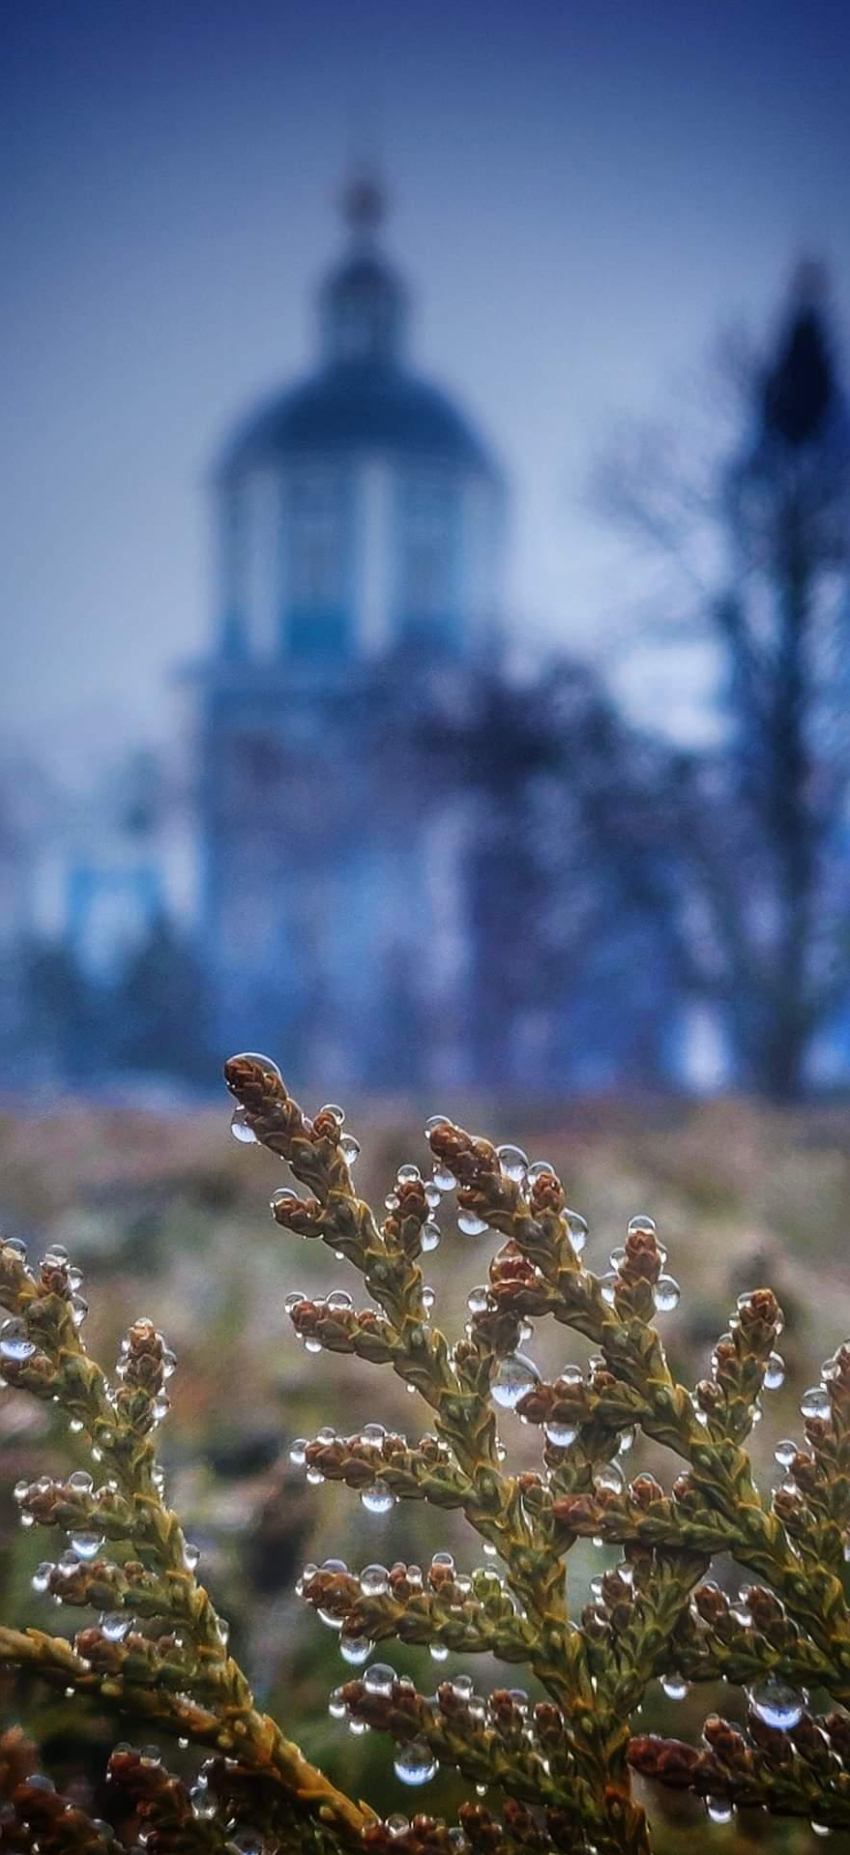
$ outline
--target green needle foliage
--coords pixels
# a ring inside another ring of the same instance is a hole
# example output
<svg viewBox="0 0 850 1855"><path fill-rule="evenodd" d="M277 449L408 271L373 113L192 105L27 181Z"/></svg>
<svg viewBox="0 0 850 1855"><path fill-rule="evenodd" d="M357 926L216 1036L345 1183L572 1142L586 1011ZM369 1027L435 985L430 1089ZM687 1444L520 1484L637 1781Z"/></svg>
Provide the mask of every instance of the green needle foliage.
<svg viewBox="0 0 850 1855"><path fill-rule="evenodd" d="M242 1054L225 1065L237 1136L285 1159L300 1190L276 1190L271 1211L281 1230L322 1242L360 1274L370 1302L360 1310L342 1289L321 1300L290 1294L285 1311L309 1351L351 1354L394 1371L428 1405L430 1429L410 1439L371 1423L350 1437L327 1430L292 1447L311 1482L343 1481L377 1514L404 1500L463 1511L486 1561L465 1572L443 1551L427 1565L306 1566L298 1587L303 1600L338 1630L342 1656L358 1673L331 1694L331 1714L388 1736L397 1775L418 1793L442 1766L456 1769L472 1790L452 1826L425 1813L385 1820L335 1787L257 1704L166 1493L154 1446L175 1361L151 1321L137 1320L126 1336L112 1381L84 1349L78 1275L57 1249L34 1271L14 1240L0 1245L1 1358L6 1383L56 1403L90 1444L97 1472L18 1484L21 1521L65 1533L69 1550L38 1568L35 1588L99 1616L68 1639L0 1627L0 1661L98 1701L142 1730L198 1750L190 1780L169 1773L158 1746L115 1746L96 1820L39 1775L34 1750L16 1730L0 1741L0 1846L24 1855L145 1849L151 1855L273 1855L279 1850L425 1855L648 1855L652 1835L633 1775L703 1799L714 1822L751 1810L810 1821L818 1834L850 1828L850 1624L845 1586L850 1517L850 1347L841 1347L803 1401L804 1443L779 1446L786 1479L769 1499L756 1488L746 1444L763 1389L781 1381L781 1312L769 1288L743 1295L711 1359L711 1374L690 1391L672 1378L656 1322L679 1298L652 1220L635 1217L605 1276L583 1266L586 1231L551 1167L469 1135L442 1116L427 1124L434 1177L403 1165L378 1221L351 1183L358 1148L336 1106L306 1117L269 1058ZM498 1238L486 1285L472 1294L465 1331L452 1343L433 1323L419 1258L436 1243L440 1196L456 1189L461 1229ZM699 1746L632 1730L649 1684L660 1679L671 1699L698 1682L730 1682L746 1693L745 1727L710 1714ZM533 1704L521 1688L482 1690L465 1674L450 1675L427 1697L374 1653L390 1641L429 1646L436 1657L488 1655L526 1668L541 1699ZM521 1349L533 1323L547 1318L592 1342L593 1356L547 1383ZM569 1551L584 1537L619 1548L621 1561L593 1581L593 1602L576 1614L570 1598ZM618 1460L636 1431L673 1452L681 1467L668 1493L646 1472L628 1483ZM496 1425L500 1409L514 1409L540 1432L541 1468L511 1474ZM714 1555L730 1557L749 1581L731 1595L709 1576Z"/></svg>

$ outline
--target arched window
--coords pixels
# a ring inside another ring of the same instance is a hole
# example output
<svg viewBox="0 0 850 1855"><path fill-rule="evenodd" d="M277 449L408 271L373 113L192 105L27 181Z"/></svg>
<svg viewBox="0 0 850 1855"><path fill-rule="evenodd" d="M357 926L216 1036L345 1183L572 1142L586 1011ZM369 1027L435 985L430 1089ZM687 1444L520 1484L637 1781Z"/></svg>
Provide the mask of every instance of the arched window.
<svg viewBox="0 0 850 1855"><path fill-rule="evenodd" d="M435 474L423 473L409 477L403 487L401 501L400 605L404 621L416 629L447 620L452 602L455 547L455 498L453 486Z"/></svg>
<svg viewBox="0 0 850 1855"><path fill-rule="evenodd" d="M290 498L291 602L298 609L325 609L340 604L343 588L343 516L341 486L338 478L331 474L318 472L297 478L292 484Z"/></svg>

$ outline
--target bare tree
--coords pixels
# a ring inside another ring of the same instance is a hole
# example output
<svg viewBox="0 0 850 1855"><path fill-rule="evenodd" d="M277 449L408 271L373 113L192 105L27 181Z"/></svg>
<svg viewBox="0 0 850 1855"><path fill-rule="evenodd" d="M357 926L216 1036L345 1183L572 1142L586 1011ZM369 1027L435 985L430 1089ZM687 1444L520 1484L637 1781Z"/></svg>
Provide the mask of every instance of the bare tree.
<svg viewBox="0 0 850 1855"><path fill-rule="evenodd" d="M608 516L649 544L652 556L673 570L663 589L669 633L712 639L718 664L722 729L717 745L682 755L662 810L675 891L663 886L689 986L719 1008L739 1080L777 1099L794 1098L811 1078L818 1040L834 1032L850 997L850 722L848 658L850 628L850 422L840 386L822 277L809 265L798 276L775 351L765 360L739 349L723 377L737 407L738 436L714 459L685 459L683 440L644 430L606 459L599 484Z"/></svg>

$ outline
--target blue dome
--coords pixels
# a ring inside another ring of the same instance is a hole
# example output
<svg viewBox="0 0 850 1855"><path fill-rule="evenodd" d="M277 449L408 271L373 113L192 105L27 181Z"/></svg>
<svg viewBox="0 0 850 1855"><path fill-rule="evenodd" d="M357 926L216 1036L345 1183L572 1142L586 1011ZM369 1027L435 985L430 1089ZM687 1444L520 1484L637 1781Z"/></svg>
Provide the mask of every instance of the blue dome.
<svg viewBox="0 0 850 1855"><path fill-rule="evenodd" d="M266 401L238 428L222 454L219 467L222 478L238 476L251 467L303 454L382 450L470 470L498 479L500 474L487 449L468 422L439 389L395 365L380 361L334 362L299 385Z"/></svg>

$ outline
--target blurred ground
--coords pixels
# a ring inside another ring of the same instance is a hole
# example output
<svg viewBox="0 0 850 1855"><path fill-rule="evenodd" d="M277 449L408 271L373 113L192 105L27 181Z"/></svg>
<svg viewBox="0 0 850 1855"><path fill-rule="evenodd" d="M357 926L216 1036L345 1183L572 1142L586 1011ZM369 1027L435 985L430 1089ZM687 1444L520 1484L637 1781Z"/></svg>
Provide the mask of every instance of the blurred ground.
<svg viewBox="0 0 850 1855"><path fill-rule="evenodd" d="M385 1810L410 1808L410 1794L393 1778L386 1749L376 1738L350 1740L326 1715L327 1691L346 1674L333 1635L301 1611L292 1589L301 1563L333 1553L358 1567L372 1560L423 1559L439 1546L450 1546L466 1568L480 1561L474 1538L455 1520L401 1507L384 1520L369 1516L346 1489L310 1489L288 1464L288 1443L326 1423L351 1432L370 1419L424 1431L426 1415L389 1375L358 1363L306 1355L293 1338L281 1304L290 1289L355 1288L343 1263L276 1230L268 1215L267 1198L286 1173L269 1155L230 1140L228 1108L150 1112L68 1101L43 1112L8 1110L0 1116L0 1213L5 1234L63 1243L85 1273L87 1343L108 1367L130 1318L151 1314L178 1352L172 1414L161 1433L171 1498L203 1551L203 1573L233 1625L235 1647L264 1697L332 1773ZM700 1374L739 1292L768 1282L785 1309L786 1385L770 1395L753 1445L763 1486L774 1480L773 1445L798 1428L798 1399L836 1343L850 1332L850 1290L845 1231L850 1192L850 1123L839 1106L778 1113L739 1099L704 1104L586 1102L495 1116L482 1104L436 1103L465 1124L551 1160L564 1178L570 1203L591 1222L588 1261L601 1271L636 1211L655 1216L684 1293L678 1310L662 1318L673 1364L686 1381ZM3 1617L56 1627L55 1613L28 1590L31 1570L55 1545L14 1527L11 1488L18 1476L66 1467L75 1440L54 1433L52 1414L5 1392L0 1407L0 1566ZM374 1104L348 1118L364 1149L357 1165L357 1188L379 1206L402 1160L426 1161L422 1113ZM424 1261L438 1296L433 1318L453 1333L461 1328L468 1289L484 1277L493 1239L461 1237L448 1196L439 1215L444 1234L439 1250ZM734 1829L708 1828L696 1807L678 1803L664 1817L658 1844L667 1855L687 1836L694 1849L767 1848L796 1855L820 1846L805 1828L779 1828L755 1818ZM738 1697L702 1692L674 1705L657 1692L648 1699L641 1725L690 1736L714 1703L736 1714ZM52 1745L53 1773L95 1756L103 1725L80 1716L79 1745L63 1731ZM544 1371L587 1356L585 1343L539 1329L528 1349ZM586 1547L570 1556L572 1591L580 1608L590 1577L616 1556ZM501 1428L515 1462L535 1462L535 1434L507 1413ZM8 1711L27 1709L47 1741L58 1722L38 1694L7 1696ZM424 1651L393 1655L427 1690L436 1683ZM449 1813L456 1791L440 1777L420 1806ZM671 1479L671 1462L640 1446L629 1460ZM503 1673L467 1664L478 1680L495 1686Z"/></svg>

